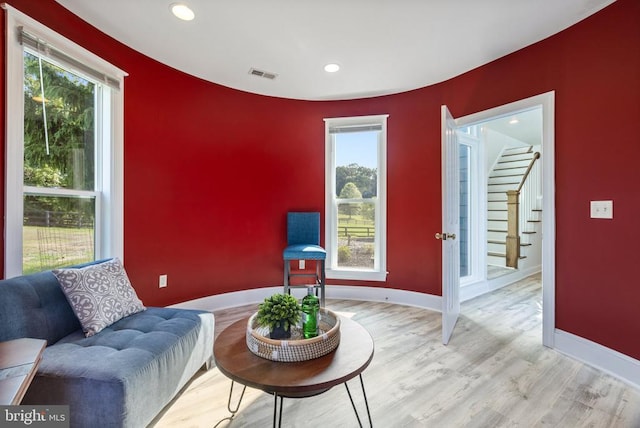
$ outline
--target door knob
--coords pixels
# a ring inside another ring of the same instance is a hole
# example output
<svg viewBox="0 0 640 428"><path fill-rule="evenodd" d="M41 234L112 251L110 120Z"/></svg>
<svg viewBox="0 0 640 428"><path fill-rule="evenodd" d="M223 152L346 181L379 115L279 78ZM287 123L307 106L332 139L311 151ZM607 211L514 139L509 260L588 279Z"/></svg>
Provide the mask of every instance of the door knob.
<svg viewBox="0 0 640 428"><path fill-rule="evenodd" d="M436 233L435 236L436 239L444 240L451 239L455 239L457 235L453 234L443 233Z"/></svg>

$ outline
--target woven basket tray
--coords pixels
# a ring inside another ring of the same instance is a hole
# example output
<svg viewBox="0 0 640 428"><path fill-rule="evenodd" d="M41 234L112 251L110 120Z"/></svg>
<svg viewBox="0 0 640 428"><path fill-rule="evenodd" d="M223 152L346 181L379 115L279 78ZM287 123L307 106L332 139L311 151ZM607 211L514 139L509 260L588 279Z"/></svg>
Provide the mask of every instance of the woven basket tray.
<svg viewBox="0 0 640 428"><path fill-rule="evenodd" d="M287 362L295 362L304 361L320 357L329 353L338 346L340 339L340 319L334 312L321 307L320 312L319 328L320 334L316 337L304 340L300 326L291 326L291 340L275 340L269 338L269 328L257 326L257 313L250 317L247 325L246 342L250 351L260 357L274 361Z"/></svg>

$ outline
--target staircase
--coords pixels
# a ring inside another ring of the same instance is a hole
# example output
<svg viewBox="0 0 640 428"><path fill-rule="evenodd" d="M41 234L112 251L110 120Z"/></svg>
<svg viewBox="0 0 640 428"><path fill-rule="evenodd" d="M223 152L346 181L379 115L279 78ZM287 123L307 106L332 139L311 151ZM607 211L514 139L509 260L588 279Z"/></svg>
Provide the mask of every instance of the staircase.
<svg viewBox="0 0 640 428"><path fill-rule="evenodd" d="M488 178L487 223L487 264L502 267L506 267L508 211L507 198L507 190L518 190L532 162L537 155L531 146L516 147L506 148L496 163ZM531 245L529 236L536 233L535 224L540 222L541 216L541 210L537 208L536 204L526 203L521 207L520 222L520 259L526 258L525 249Z"/></svg>

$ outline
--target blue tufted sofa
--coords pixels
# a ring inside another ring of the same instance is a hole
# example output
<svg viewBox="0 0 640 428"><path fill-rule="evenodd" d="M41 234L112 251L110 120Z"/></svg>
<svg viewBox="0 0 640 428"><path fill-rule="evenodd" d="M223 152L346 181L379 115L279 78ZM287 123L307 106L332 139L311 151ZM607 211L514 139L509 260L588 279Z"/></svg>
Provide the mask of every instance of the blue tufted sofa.
<svg viewBox="0 0 640 428"><path fill-rule="evenodd" d="M0 341L26 337L45 339L48 344L36 376L21 404L64 404L70 406L70 427L93 428L128 427L137 428L146 426L161 411L200 368L210 366L213 356L214 318L212 313L184 309L149 307L144 311L125 317L91 337L85 337L78 320L61 289L58 281L50 270L0 281Z"/></svg>

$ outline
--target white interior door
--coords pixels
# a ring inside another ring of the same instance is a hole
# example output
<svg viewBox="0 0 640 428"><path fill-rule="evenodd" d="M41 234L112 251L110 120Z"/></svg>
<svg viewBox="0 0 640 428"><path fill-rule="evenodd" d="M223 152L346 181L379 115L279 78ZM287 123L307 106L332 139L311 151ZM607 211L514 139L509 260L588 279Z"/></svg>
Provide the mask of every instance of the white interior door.
<svg viewBox="0 0 640 428"><path fill-rule="evenodd" d="M459 233L459 208L460 204L459 187L459 151L455 121L447 107L443 105L441 109L442 119L442 231L436 234L436 238L442 240L442 340L445 345L449 342L460 312L459 274L460 266L460 249L458 237Z"/></svg>

